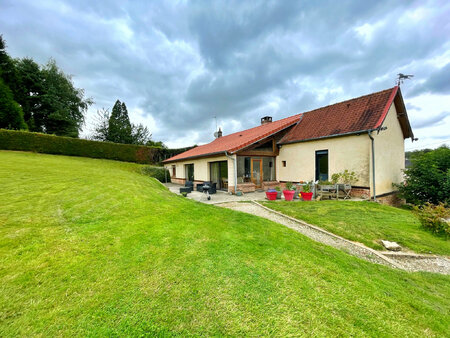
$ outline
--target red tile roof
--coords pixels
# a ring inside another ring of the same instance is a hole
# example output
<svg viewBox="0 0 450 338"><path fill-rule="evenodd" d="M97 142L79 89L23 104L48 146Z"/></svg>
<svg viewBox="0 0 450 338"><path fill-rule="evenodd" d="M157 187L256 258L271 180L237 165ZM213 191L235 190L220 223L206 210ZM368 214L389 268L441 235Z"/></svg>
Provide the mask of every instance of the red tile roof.
<svg viewBox="0 0 450 338"><path fill-rule="evenodd" d="M302 114L298 114L287 118L228 135L216 139L211 143L194 148L163 161L169 162L197 157L209 156L227 152L234 153L256 142L291 126L296 125L277 143L281 144L298 142L361 132L379 128L382 124L392 104L395 103L399 116L399 120L405 137L413 137L399 87L397 86L392 88L313 110Z"/></svg>
<svg viewBox="0 0 450 338"><path fill-rule="evenodd" d="M290 143L304 141L344 134L355 133L378 128L382 123L399 90L398 86L378 92L320 108L304 113L300 122L287 134L280 140L279 144Z"/></svg>
<svg viewBox="0 0 450 338"><path fill-rule="evenodd" d="M226 152L233 153L282 130L293 125L299 121L301 114L298 114L293 116L242 131L217 138L210 143L196 147L185 152L172 157L163 162L170 162L190 158L208 156Z"/></svg>

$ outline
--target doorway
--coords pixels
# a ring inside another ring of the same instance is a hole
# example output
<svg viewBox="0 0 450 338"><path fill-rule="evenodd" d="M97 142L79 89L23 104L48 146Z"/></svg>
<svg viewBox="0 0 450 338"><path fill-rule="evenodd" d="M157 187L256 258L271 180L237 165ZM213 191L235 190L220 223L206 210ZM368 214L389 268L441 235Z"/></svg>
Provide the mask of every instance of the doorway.
<svg viewBox="0 0 450 338"><path fill-rule="evenodd" d="M329 178L328 171L328 150L319 150L321 151L316 151L316 180L323 181L328 181L328 176Z"/></svg>
<svg viewBox="0 0 450 338"><path fill-rule="evenodd" d="M261 188L262 184L263 171L262 160L263 159L251 159L251 179L254 184L255 184L256 188Z"/></svg>
<svg viewBox="0 0 450 338"><path fill-rule="evenodd" d="M222 190L228 190L228 166L227 161L219 161L215 162L210 162L210 180L212 183L216 183L216 188Z"/></svg>

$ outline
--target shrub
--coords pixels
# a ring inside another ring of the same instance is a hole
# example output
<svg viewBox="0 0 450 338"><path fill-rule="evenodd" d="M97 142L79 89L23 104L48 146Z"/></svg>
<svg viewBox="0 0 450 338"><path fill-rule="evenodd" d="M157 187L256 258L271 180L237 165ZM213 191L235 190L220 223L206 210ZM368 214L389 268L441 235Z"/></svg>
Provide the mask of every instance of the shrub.
<svg viewBox="0 0 450 338"><path fill-rule="evenodd" d="M41 153L88 157L93 158L99 158L141 163L156 163L155 158L160 157L160 148L116 143L95 141L30 132L9 130L0 129L0 149L9 150L31 151Z"/></svg>
<svg viewBox="0 0 450 338"><path fill-rule="evenodd" d="M145 166L141 168L141 173L148 176L153 177L160 181L161 182L165 183L167 178L167 182L171 182L170 175L169 171L163 167L149 166Z"/></svg>
<svg viewBox="0 0 450 338"><path fill-rule="evenodd" d="M395 185L399 190L401 197L406 199L407 202L412 203L416 205L420 205L428 202L432 204L446 203L450 203L450 149L445 146L441 147L426 153L419 153L411 158L411 167L404 170L405 180L404 184Z"/></svg>
<svg viewBox="0 0 450 338"><path fill-rule="evenodd" d="M287 183L286 181L285 187L286 185L286 190L294 190L293 187L293 183L288 181Z"/></svg>
<svg viewBox="0 0 450 338"><path fill-rule="evenodd" d="M450 216L450 209L446 208L444 204L442 203L435 205L427 203L421 207L415 207L414 210L420 221L423 227L431 231L436 234L445 235L446 237L450 236L450 225L448 219Z"/></svg>
<svg viewBox="0 0 450 338"><path fill-rule="evenodd" d="M353 171L351 172L346 169L344 171L340 173L336 173L331 176L332 180L332 184L340 183L347 184L352 184L356 183L358 179L356 173Z"/></svg>

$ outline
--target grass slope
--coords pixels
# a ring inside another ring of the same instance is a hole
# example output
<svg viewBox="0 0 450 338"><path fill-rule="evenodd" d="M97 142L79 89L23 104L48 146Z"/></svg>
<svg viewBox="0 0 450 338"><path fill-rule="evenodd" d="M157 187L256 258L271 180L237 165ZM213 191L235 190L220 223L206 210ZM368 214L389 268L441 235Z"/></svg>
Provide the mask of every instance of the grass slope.
<svg viewBox="0 0 450 338"><path fill-rule="evenodd" d="M263 202L265 206L290 216L318 226L350 240L360 242L374 249L382 250L381 240L395 241L401 245L420 253L432 253L446 255L450 255L450 242L443 237L437 236L422 228L420 223L411 211L378 204L370 202L334 201L307 202L293 203L283 201L281 202Z"/></svg>
<svg viewBox="0 0 450 338"><path fill-rule="evenodd" d="M314 242L299 234L275 223L246 214L194 202L170 193L155 180L135 172L137 165L109 161L37 154L0 151L0 312L0 336L42 336L153 335L169 336L202 335L300 335L448 336L450 277L424 273L407 273L372 264Z"/></svg>

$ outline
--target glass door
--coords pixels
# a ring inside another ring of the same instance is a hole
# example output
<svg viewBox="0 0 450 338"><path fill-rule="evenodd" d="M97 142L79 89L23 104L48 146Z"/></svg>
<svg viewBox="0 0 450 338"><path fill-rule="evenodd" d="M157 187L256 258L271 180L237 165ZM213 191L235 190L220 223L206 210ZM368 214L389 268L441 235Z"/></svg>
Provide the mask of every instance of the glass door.
<svg viewBox="0 0 450 338"><path fill-rule="evenodd" d="M251 162L251 179L257 188L261 188L263 174L262 169L262 160L260 159L252 159Z"/></svg>

